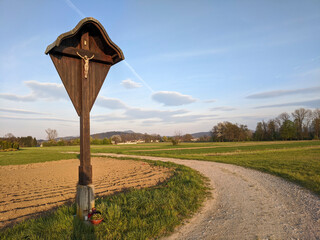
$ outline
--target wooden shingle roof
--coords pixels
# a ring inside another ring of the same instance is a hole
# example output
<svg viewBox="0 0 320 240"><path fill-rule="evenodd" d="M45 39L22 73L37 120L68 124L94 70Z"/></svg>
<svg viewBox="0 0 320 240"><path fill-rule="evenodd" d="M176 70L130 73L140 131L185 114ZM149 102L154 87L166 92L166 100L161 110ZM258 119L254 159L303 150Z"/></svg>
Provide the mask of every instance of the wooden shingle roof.
<svg viewBox="0 0 320 240"><path fill-rule="evenodd" d="M108 44L110 48L114 49L114 53L112 56L113 62L114 64L122 60L124 60L124 56L122 51L109 37L106 31L100 22L94 18L90 17L88 17L83 19L77 24L75 28L70 31L69 31L58 36L56 40L54 42L47 46L45 53L46 54L47 54L56 47L59 47L63 40L70 38L76 35L85 25L90 24L94 25L100 32L106 44Z"/></svg>

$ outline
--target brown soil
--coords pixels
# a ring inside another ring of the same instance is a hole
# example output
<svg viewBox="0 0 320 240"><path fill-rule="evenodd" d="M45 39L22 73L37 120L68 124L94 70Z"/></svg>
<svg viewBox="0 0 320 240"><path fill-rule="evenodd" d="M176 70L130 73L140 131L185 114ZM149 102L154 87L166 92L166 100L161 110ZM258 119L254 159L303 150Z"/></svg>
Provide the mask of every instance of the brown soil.
<svg viewBox="0 0 320 240"><path fill-rule="evenodd" d="M78 172L79 160L77 159L49 162L10 166L0 166L0 180L1 184L0 195L0 228L33 216L39 215L39 213L55 208L70 201L74 201L78 176ZM166 168L152 166L147 163L143 162L128 160L117 160L109 158L92 158L93 172L93 183L95 187L95 192L97 196L109 195L130 188L143 188L153 186L168 179L171 174L171 170Z"/></svg>

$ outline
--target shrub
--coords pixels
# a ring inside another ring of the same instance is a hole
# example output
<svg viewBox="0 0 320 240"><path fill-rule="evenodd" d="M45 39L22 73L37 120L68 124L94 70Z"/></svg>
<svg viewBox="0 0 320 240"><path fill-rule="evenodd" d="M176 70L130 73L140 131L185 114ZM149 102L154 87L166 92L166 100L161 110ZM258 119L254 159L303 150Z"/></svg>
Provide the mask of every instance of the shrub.
<svg viewBox="0 0 320 240"><path fill-rule="evenodd" d="M17 142L12 142L4 140L0 140L0 150L13 149L14 149L18 150L19 148L19 143Z"/></svg>
<svg viewBox="0 0 320 240"><path fill-rule="evenodd" d="M179 145L180 141L180 139L176 138L172 138L171 141L173 145Z"/></svg>

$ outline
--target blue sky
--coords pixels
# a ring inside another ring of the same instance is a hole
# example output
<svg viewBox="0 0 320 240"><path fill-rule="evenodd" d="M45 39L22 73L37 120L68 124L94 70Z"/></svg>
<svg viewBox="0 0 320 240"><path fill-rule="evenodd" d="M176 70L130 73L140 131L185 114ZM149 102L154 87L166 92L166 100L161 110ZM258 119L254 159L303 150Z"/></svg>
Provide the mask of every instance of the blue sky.
<svg viewBox="0 0 320 240"><path fill-rule="evenodd" d="M214 125L221 121L230 121L248 125L249 129L254 129L258 121L271 119L283 112L290 112L301 107L312 109L320 107L320 0L294 1L153 1L86 1L64 0L50 1L36 0L30 1L0 0L0 25L1 29L0 62L0 137L10 132L17 136L31 135L41 139L46 137L45 129L49 128L56 129L61 136L79 135L79 119L55 69L49 56L44 54L45 48L61 34L70 30L84 17L94 17L104 26L110 37L122 50L126 59L111 68L97 99L91 113L91 133L119 130L132 130L136 132L158 133L162 135L172 135L177 131L188 133L211 130Z"/></svg>

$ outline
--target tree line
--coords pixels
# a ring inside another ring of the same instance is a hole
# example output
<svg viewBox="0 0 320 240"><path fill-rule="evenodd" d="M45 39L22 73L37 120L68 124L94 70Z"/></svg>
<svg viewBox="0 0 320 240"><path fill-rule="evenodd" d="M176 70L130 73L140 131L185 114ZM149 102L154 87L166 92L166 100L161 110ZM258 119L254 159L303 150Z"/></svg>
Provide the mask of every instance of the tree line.
<svg viewBox="0 0 320 240"><path fill-rule="evenodd" d="M304 140L319 139L320 135L320 109L316 109L313 111L309 109L300 108L291 113L291 115L285 112L281 114L277 117L273 119L271 119L267 122L263 121L257 123L256 129L254 135L254 140L260 141L271 140Z"/></svg>
<svg viewBox="0 0 320 240"><path fill-rule="evenodd" d="M320 109L311 110L309 109L300 108L289 114L285 112L281 114L277 117L268 121L264 121L258 122L255 131L250 131L246 125L239 124L235 124L228 122L221 122L214 126L211 132L213 141L246 141L250 140L261 141L286 140L303 140L320 139Z"/></svg>
<svg viewBox="0 0 320 240"><path fill-rule="evenodd" d="M0 138L0 150L11 149L18 149L21 147L36 147L37 145L37 140L31 136L23 137L15 137L12 133L8 133L2 138Z"/></svg>
<svg viewBox="0 0 320 240"><path fill-rule="evenodd" d="M93 134L94 138L90 137L90 144L95 145L102 145L115 144L127 142L142 141L146 143L161 141L162 141L162 139L160 135L156 134L150 134L152 135L145 133L146 134L136 133L123 133L121 134L115 134L110 137L111 138L104 137L103 139L104 134ZM47 135L47 140L49 141L42 142L42 146L46 147L49 146L67 146L80 145L80 138L71 139L69 140L61 139L57 140L58 136L58 132L54 129L47 128L45 131Z"/></svg>

